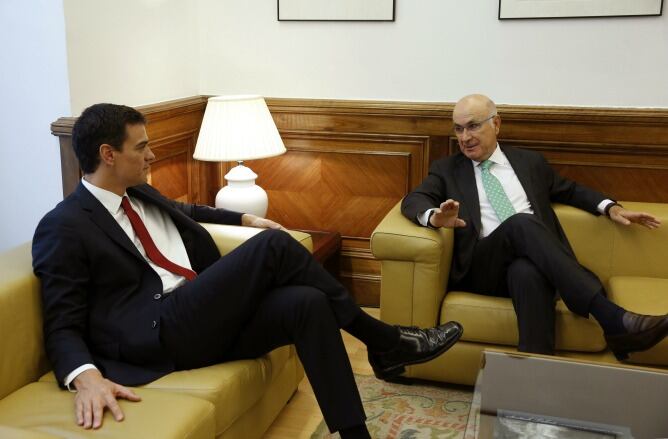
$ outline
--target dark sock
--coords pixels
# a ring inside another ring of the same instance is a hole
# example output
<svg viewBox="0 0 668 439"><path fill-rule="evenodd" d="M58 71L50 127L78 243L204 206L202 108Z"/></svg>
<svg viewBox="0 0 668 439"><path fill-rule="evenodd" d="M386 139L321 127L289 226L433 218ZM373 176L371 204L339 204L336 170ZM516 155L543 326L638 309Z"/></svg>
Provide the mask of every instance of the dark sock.
<svg viewBox="0 0 668 439"><path fill-rule="evenodd" d="M610 335L622 334L627 332L623 324L623 316L626 311L606 298L603 294L596 294L591 302L589 311L599 323L605 334Z"/></svg>
<svg viewBox="0 0 668 439"><path fill-rule="evenodd" d="M365 423L360 425L359 425L344 429L338 431L342 439L372 439L367 429Z"/></svg>
<svg viewBox="0 0 668 439"><path fill-rule="evenodd" d="M390 350L396 346L399 340L399 333L397 328L374 318L362 310L349 325L343 328L366 345L369 351L376 352L384 352Z"/></svg>

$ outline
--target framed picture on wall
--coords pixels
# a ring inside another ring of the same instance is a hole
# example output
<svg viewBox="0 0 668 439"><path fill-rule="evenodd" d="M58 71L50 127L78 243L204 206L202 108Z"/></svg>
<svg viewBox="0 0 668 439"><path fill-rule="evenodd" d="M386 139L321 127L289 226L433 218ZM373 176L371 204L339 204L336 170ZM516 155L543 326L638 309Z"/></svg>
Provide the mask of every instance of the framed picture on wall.
<svg viewBox="0 0 668 439"><path fill-rule="evenodd" d="M663 0L499 0L499 19L552 18L616 17L623 16L658 16L662 14Z"/></svg>
<svg viewBox="0 0 668 439"><path fill-rule="evenodd" d="M277 0L278 20L283 21L394 21L395 0Z"/></svg>

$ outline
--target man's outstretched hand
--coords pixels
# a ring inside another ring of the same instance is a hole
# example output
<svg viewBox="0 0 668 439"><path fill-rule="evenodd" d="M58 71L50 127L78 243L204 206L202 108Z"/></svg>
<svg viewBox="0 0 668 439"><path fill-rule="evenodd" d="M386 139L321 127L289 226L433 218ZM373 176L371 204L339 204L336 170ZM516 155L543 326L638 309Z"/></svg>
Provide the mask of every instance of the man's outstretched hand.
<svg viewBox="0 0 668 439"><path fill-rule="evenodd" d="M434 209L434 213L430 217L429 221L432 226L437 228L444 227L451 228L466 227L466 222L458 217L459 209L459 202L449 199L440 204L439 208Z"/></svg>
<svg viewBox="0 0 668 439"><path fill-rule="evenodd" d="M88 369L78 375L73 381L77 391L74 401L77 424L86 429L98 429L102 424L103 414L106 407L110 410L115 420L120 422L124 419L124 415L117 401L117 398L123 398L132 401L139 401L142 399L130 389L104 378L97 369Z"/></svg>
<svg viewBox="0 0 668 439"><path fill-rule="evenodd" d="M620 224L627 226L633 223L641 225L649 229L655 229L659 227L661 223L659 219L648 213L628 210L618 205L615 205L610 208L609 213L610 219Z"/></svg>

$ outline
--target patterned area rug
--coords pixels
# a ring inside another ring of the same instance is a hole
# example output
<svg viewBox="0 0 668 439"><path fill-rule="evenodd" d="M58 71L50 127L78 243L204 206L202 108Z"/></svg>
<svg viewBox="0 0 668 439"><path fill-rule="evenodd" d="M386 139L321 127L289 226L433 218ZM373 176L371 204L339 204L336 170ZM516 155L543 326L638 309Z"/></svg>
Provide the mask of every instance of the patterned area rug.
<svg viewBox="0 0 668 439"><path fill-rule="evenodd" d="M407 385L387 383L372 376L355 375L367 416L367 426L372 437L376 439L463 439L466 430L473 392L463 387L447 386L436 383ZM323 420L310 439L330 439L339 438L339 434L330 434Z"/></svg>

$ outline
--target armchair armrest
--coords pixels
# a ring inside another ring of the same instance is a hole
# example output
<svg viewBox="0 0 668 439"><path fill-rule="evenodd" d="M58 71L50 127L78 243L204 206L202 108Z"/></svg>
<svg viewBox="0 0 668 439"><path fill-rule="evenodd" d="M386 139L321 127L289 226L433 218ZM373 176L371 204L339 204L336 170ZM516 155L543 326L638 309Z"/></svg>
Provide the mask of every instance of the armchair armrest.
<svg viewBox="0 0 668 439"><path fill-rule="evenodd" d="M210 233L220 251L221 255L225 255L248 239L264 230L264 229L250 227L226 225L207 223L200 224ZM307 233L289 230L288 233L305 247L312 253L313 251L313 245L311 236Z"/></svg>
<svg viewBox="0 0 668 439"><path fill-rule="evenodd" d="M450 269L454 236L451 229L434 230L416 225L402 215L399 202L386 216L373 232L371 239L371 249L374 256L381 261L381 319L389 323L430 327L438 323L441 305L445 292Z"/></svg>

